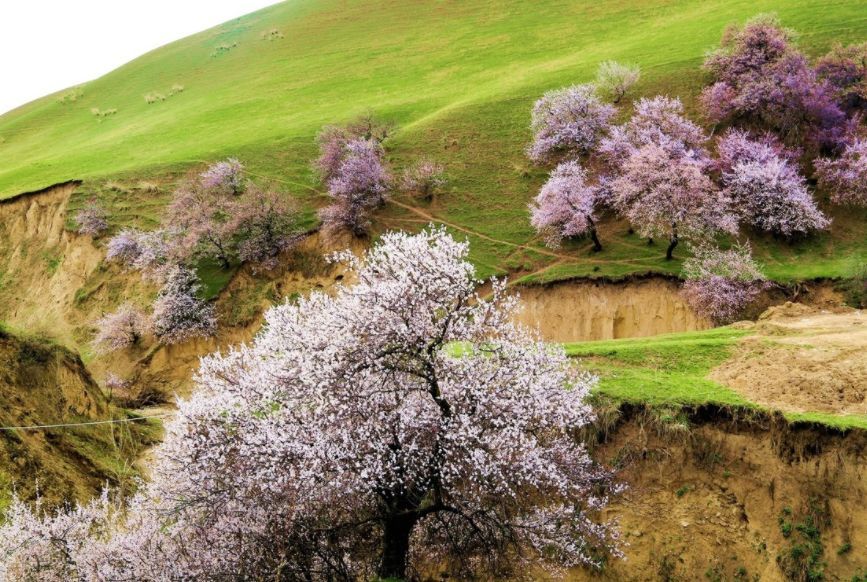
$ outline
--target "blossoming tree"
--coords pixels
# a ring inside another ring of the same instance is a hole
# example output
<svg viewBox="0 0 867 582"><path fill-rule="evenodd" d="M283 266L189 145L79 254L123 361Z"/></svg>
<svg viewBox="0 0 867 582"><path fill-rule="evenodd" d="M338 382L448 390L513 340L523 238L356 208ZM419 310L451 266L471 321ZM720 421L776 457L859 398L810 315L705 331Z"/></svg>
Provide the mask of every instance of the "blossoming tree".
<svg viewBox="0 0 867 582"><path fill-rule="evenodd" d="M816 172L821 186L831 191L832 195L832 201L838 204L844 204L867 207L867 139L856 139L846 146L839 158L834 159L820 158L815 161Z"/></svg>
<svg viewBox="0 0 867 582"><path fill-rule="evenodd" d="M93 340L93 345L98 352L108 352L127 348L136 344L150 329L150 322L148 317L139 309L128 303L124 303L115 312L105 315L96 322L97 332Z"/></svg>
<svg viewBox="0 0 867 582"><path fill-rule="evenodd" d="M385 165L382 147L374 140L356 139L345 143L343 157L334 176L328 182L328 195L334 199L334 203L320 211L320 217L327 231L349 230L356 236L365 236L370 228L370 214L377 208L384 204L391 181L391 177Z"/></svg>
<svg viewBox="0 0 867 582"><path fill-rule="evenodd" d="M108 214L95 198L91 198L75 215L75 219L79 233L89 235L94 237L98 236L108 229Z"/></svg>
<svg viewBox="0 0 867 582"><path fill-rule="evenodd" d="M110 526L112 510L95 503L76 513L39 517L17 507L11 523L0 528L0 549L13 552L10 562L20 571L41 566L43 571L74 572L84 579L261 579L306 580L401 578L425 568L446 568L459 577L506 574L543 564L554 568L594 562L594 549L616 542L613 527L595 522L590 515L606 505L612 475L592 461L573 433L594 417L585 400L595 378L577 371L559 347L547 345L511 321L516 300L506 295L504 282L495 282L490 298L479 297L473 267L466 261L468 244L455 241L441 228L414 235L390 233L362 259L343 253L358 283L271 309L264 329L252 343L204 360L197 377L198 389L192 399L182 402L159 455L150 486L125 510L126 521ZM38 543L50 534L62 539L70 531L70 543ZM59 545L70 551L51 553Z"/></svg>
<svg viewBox="0 0 867 582"><path fill-rule="evenodd" d="M704 246L696 249L694 257L685 260L683 269L686 280L683 285L681 293L687 302L696 312L718 324L729 323L742 314L744 309L754 300L766 285L766 281L759 267L752 258L749 246L736 246L728 250L721 250L715 247Z"/></svg>
<svg viewBox="0 0 867 582"><path fill-rule="evenodd" d="M195 337L214 335L216 328L216 319L213 305L199 299L197 295L201 287L196 273L186 267L175 265L166 274L166 281L154 302L152 318L154 334L162 341L169 344L179 343Z"/></svg>
<svg viewBox="0 0 867 582"><path fill-rule="evenodd" d="M651 143L642 147L627 158L620 173L610 184L613 205L636 229L642 236L653 238L663 235L670 240L665 257L670 260L681 236L694 241L701 241L718 232L736 233L737 229L737 219L731 208L730 200L717 189L705 171L706 164L702 159L687 155L678 155L670 148Z"/></svg>
<svg viewBox="0 0 867 582"><path fill-rule="evenodd" d="M587 171L577 162L572 161L559 164L530 206L532 226L545 237L547 244L554 247L558 246L564 238L589 235L593 242L595 251L602 251L596 230L596 207L599 197L596 187L588 183Z"/></svg>
<svg viewBox="0 0 867 582"><path fill-rule="evenodd" d="M565 154L576 156L589 153L608 129L617 109L605 102L597 95L595 86L587 84L574 86L548 92L533 105L531 126L534 136L533 141L527 152L531 159L538 162L548 161Z"/></svg>
<svg viewBox="0 0 867 582"><path fill-rule="evenodd" d="M770 138L752 139L744 132L735 130L726 133L718 143L719 159L717 164L722 170L721 179L725 194L730 197L743 219L758 229L787 237L826 228L830 222L819 209L806 185L806 180L798 173L796 164L789 160L794 156L777 141Z"/></svg>

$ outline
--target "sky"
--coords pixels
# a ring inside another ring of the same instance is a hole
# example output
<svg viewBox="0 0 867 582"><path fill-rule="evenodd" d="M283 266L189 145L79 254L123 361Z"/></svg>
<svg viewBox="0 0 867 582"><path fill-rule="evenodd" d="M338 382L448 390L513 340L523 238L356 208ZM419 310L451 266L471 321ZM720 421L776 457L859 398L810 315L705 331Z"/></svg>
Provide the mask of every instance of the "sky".
<svg viewBox="0 0 867 582"><path fill-rule="evenodd" d="M1 0L0 5L0 114L47 94L94 79L143 54L160 46L272 4L278 0Z"/></svg>

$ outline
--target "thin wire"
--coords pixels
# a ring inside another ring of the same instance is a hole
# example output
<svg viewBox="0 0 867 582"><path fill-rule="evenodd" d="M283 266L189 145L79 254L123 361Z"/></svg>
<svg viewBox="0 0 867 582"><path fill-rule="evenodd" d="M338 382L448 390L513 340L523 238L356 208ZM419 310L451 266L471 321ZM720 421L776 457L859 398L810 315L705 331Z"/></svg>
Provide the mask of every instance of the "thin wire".
<svg viewBox="0 0 867 582"><path fill-rule="evenodd" d="M42 425L20 426L0 427L0 430L32 430L73 427L98 425L109 424L134 422L144 420L156 418L163 418L174 415L174 413L164 413L160 414L141 416L132 418L96 421L77 423L52 424Z"/></svg>

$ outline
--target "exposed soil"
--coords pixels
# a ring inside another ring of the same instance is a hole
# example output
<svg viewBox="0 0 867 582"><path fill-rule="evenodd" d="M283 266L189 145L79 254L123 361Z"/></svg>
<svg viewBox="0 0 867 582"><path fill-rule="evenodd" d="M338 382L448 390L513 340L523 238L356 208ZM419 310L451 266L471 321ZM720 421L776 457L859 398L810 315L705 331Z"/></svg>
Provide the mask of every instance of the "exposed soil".
<svg viewBox="0 0 867 582"><path fill-rule="evenodd" d="M864 311L844 308L820 309L799 304L789 303L768 309L754 325L746 322L740 325L752 328L756 332L742 340L734 356L713 371L711 378L736 390L750 400L774 409L790 412L816 411L843 414L867 414L867 315Z"/></svg>
<svg viewBox="0 0 867 582"><path fill-rule="evenodd" d="M6 500L13 489L24 499L34 499L38 487L41 495L50 505L64 501L89 499L108 483L117 486L124 485L135 473L130 467L145 446L150 444L151 429L135 424L119 424L60 429L24 430L0 430L0 504ZM0 330L0 426L10 427L93 421L122 417L122 413L111 406L77 355L63 348L41 340L19 338Z"/></svg>
<svg viewBox="0 0 867 582"><path fill-rule="evenodd" d="M551 341L577 341L640 337L666 333L704 329L710 327L710 323L696 315L679 296L677 283L661 276L620 282L573 281L543 286L523 287L519 289L523 309L517 319L521 323L540 330L544 339Z"/></svg>
<svg viewBox="0 0 867 582"><path fill-rule="evenodd" d="M825 580L850 580L857 572L867 572L867 435L862 431L843 433L808 427L793 428L781 418L763 416L738 420L719 410L700 411L692 416L690 429L668 427L650 412L635 409L595 452L597 458L622 469L618 475L629 487L606 511L605 517L619 519L626 560L611 560L602 572L573 571L568 579L577 580L799 580L808 558L798 559L799 550L820 544ZM819 533L809 538L799 528L812 517Z"/></svg>

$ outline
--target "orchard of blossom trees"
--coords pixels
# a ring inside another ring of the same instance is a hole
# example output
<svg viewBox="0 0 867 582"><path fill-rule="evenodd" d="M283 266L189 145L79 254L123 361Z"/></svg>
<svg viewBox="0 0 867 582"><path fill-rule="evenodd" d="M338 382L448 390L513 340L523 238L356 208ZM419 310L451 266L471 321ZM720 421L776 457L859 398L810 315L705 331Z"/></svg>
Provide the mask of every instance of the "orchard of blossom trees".
<svg viewBox="0 0 867 582"><path fill-rule="evenodd" d="M162 285L150 317L127 305L96 322L97 333L93 343L98 350L107 351L128 347L138 342L141 336L151 332L163 343L176 343L199 337L212 335L216 330L214 307L200 298L202 286L193 267L204 259L214 260L225 269L239 262L249 262L254 270L276 268L280 254L302 239L296 211L282 194L260 187L245 178L243 165L234 158L210 165L203 173L185 182L176 190L160 227L151 231L123 229L107 242L107 260L119 263Z"/></svg>
<svg viewBox="0 0 867 582"><path fill-rule="evenodd" d="M532 108L533 141L528 149L529 158L538 163L558 163L530 206L532 224L550 246L560 245L565 238L588 236L596 252L601 249L597 225L601 216L609 212L626 219L635 231L649 239L668 238L667 260L683 238L695 249L696 258L684 265L686 295L699 312L716 321L731 320L758 293L759 269L749 256L748 244L725 252L711 247L719 235L736 236L747 228L785 239L804 237L832 226L815 199L804 171L813 168L820 187L830 194L832 203L867 207L867 143L859 120L867 105L867 43L836 47L813 65L793 42L793 33L781 27L773 16L760 16L725 32L720 48L708 55L704 65L711 81L700 98L707 119L718 125L715 139L685 115L680 100L666 96L637 99L631 118L615 126L616 105L640 77L637 68L607 62L600 65L596 83L547 92Z"/></svg>
<svg viewBox="0 0 867 582"><path fill-rule="evenodd" d="M479 296L467 244L455 241L441 228L414 235L389 233L361 259L346 252L336 256L354 271L358 283L270 309L265 327L253 343L203 359L193 398L179 402L178 418L170 424L150 481L130 500L113 500L107 495L89 504L55 513L14 501L0 530L0 574L9 579L74 580L332 580L400 578L443 569L456 578L505 576L543 566L553 569L595 563L608 551L618 556L616 529L593 519L619 489L608 470L593 461L574 433L594 417L585 399L596 378L576 370L559 347L547 345L512 321L516 299L506 295L504 281L495 281L489 298Z"/></svg>

